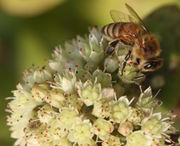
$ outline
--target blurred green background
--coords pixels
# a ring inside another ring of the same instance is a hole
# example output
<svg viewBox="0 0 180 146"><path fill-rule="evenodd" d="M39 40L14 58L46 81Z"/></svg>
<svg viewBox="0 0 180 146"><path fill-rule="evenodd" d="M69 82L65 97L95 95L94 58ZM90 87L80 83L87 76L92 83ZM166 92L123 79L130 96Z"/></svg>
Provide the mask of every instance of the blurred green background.
<svg viewBox="0 0 180 146"><path fill-rule="evenodd" d="M165 60L163 68L152 75L148 75L148 81L144 83L146 87L150 83L155 90L161 88L160 96L164 103L162 110L165 111L175 109L174 112L178 115L177 122L180 117L180 41L180 0L110 0L37 0L0 0L0 83L0 146L9 146L13 145L13 141L10 137L10 133L6 124L6 115L5 110L7 103L4 97L12 96L10 91L15 89L17 83L21 80L22 72L33 64L38 65L42 65L50 57L54 47L60 44L64 45L64 42L72 39L77 35L83 35L88 33L88 28L96 25L100 27L112 21L109 14L110 9L115 9L126 12L125 5L124 7L125 2L132 6L144 20L150 30L157 35L161 44L163 52L162 54ZM180 127L180 123L175 126Z"/></svg>

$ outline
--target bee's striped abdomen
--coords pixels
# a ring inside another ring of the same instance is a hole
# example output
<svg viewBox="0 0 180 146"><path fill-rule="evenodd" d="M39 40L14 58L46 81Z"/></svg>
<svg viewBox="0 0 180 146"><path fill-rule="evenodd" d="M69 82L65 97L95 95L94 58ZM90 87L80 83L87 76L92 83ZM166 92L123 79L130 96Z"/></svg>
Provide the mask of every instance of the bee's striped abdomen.
<svg viewBox="0 0 180 146"><path fill-rule="evenodd" d="M114 26L114 23L110 23L112 24L105 25L102 29L102 33L105 34L103 35L112 39L114 39L114 36L112 31Z"/></svg>
<svg viewBox="0 0 180 146"><path fill-rule="evenodd" d="M121 30L122 32L125 24L126 23L120 22L118 23L111 23L107 25L106 25L102 28L102 32L104 35L105 36L109 38L114 39L120 37L121 33Z"/></svg>

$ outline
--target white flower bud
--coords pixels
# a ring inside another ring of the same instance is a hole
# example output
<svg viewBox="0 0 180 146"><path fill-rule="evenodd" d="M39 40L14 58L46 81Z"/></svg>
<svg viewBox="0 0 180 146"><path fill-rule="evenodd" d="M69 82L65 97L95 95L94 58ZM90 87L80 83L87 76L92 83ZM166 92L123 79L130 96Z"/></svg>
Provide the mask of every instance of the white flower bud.
<svg viewBox="0 0 180 146"><path fill-rule="evenodd" d="M62 128L70 129L78 116L78 113L75 109L71 108L65 108L61 110L59 115L57 117L60 121L62 125L61 124Z"/></svg>
<svg viewBox="0 0 180 146"><path fill-rule="evenodd" d="M72 143L65 137L61 138L60 138L54 141L53 140L53 145L56 146L72 146Z"/></svg>
<svg viewBox="0 0 180 146"><path fill-rule="evenodd" d="M24 81L25 83L23 85L25 89L29 89L36 83L44 83L44 82L52 79L52 75L49 70L48 71L45 67L41 68L38 68L32 67L30 68L24 72Z"/></svg>
<svg viewBox="0 0 180 146"><path fill-rule="evenodd" d="M65 72L64 76L62 76L59 74L55 75L55 84L51 86L56 89L60 89L64 91L66 93L72 93L74 90L76 79L75 74L70 72L66 73Z"/></svg>
<svg viewBox="0 0 180 146"><path fill-rule="evenodd" d="M40 102L40 103L44 101L47 96L49 96L48 92L49 88L47 84L36 84L38 83L34 84L31 90L32 97L38 102Z"/></svg>
<svg viewBox="0 0 180 146"><path fill-rule="evenodd" d="M137 108L131 108L131 112L129 116L128 121L132 122L134 125L140 125L142 120L143 120L143 119L145 115L141 109Z"/></svg>
<svg viewBox="0 0 180 146"><path fill-rule="evenodd" d="M128 135L126 141L127 139L127 143L126 146L151 146L151 139L149 139L149 137L144 134L143 131L136 131L132 133L133 134Z"/></svg>
<svg viewBox="0 0 180 146"><path fill-rule="evenodd" d="M120 125L118 129L118 132L124 136L128 136L131 132L132 134L133 128L133 127L132 123L131 123L127 121L127 122L120 123Z"/></svg>
<svg viewBox="0 0 180 146"><path fill-rule="evenodd" d="M109 117L110 115L110 108L109 103L110 105L111 100L107 99L100 99L102 100L98 100L98 101L94 103L93 112L92 110L92 115L93 115L97 117L102 118Z"/></svg>
<svg viewBox="0 0 180 146"><path fill-rule="evenodd" d="M71 128L69 133L68 135L68 139L72 142L77 143L79 145L83 145L87 144L91 145L92 141L92 135L93 137L91 125L89 121L84 121L82 122L78 122L74 124L72 128Z"/></svg>
<svg viewBox="0 0 180 146"><path fill-rule="evenodd" d="M120 100L119 100L115 102L111 105L111 120L118 123L124 122L128 117L130 113L130 108L128 104L128 101L126 97L121 97Z"/></svg>
<svg viewBox="0 0 180 146"><path fill-rule="evenodd" d="M116 136L110 135L108 139L107 140L102 142L102 146L120 146L121 145L120 138Z"/></svg>
<svg viewBox="0 0 180 146"><path fill-rule="evenodd" d="M112 132L113 132L114 128L111 122L108 121L100 118L96 120L93 125L94 131L94 132L99 138L103 140L107 140Z"/></svg>
<svg viewBox="0 0 180 146"><path fill-rule="evenodd" d="M44 100L49 104L54 107L59 108L63 107L65 104L65 98L62 91L60 90L54 89L50 89L52 90L49 90L48 94L45 98Z"/></svg>
<svg viewBox="0 0 180 146"><path fill-rule="evenodd" d="M42 106L37 112L37 115L41 123L48 123L55 117L55 113L52 108L51 106L50 108L50 106L46 104L47 105Z"/></svg>
<svg viewBox="0 0 180 146"><path fill-rule="evenodd" d="M111 74L105 73L98 69L93 73L94 80L95 78L97 81L97 83L100 83L102 88L107 87L111 87L112 85L111 80L112 82L112 79Z"/></svg>

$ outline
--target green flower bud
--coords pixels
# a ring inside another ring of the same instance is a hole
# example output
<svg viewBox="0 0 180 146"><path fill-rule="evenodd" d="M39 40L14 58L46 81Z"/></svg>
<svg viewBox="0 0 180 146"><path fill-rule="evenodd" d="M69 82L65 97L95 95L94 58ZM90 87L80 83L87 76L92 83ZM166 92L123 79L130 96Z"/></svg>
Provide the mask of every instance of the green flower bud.
<svg viewBox="0 0 180 146"><path fill-rule="evenodd" d="M88 42L87 38L85 38L85 39L79 36L77 38L78 41L77 44L79 48L79 52L80 54L83 58L85 60L88 62L89 60L89 58L91 54L91 49Z"/></svg>
<svg viewBox="0 0 180 146"><path fill-rule="evenodd" d="M97 83L100 83L102 88L107 87L111 87L112 85L111 80L112 82L112 79L111 74L105 73L98 69L93 73L94 80L97 80Z"/></svg>
<svg viewBox="0 0 180 146"><path fill-rule="evenodd" d="M137 106L143 110L144 111L150 113L152 109L154 109L160 105L160 104L157 99L156 99L153 97L151 88L150 87L148 88L142 93L141 94L138 100L137 105Z"/></svg>
<svg viewBox="0 0 180 146"><path fill-rule="evenodd" d="M145 77L145 75L140 72L138 72L136 67L135 66L130 64L126 64L126 66L123 71L123 76L122 73L122 68L119 69L118 75L121 80L126 83L142 83L140 82L144 81Z"/></svg>
<svg viewBox="0 0 180 146"><path fill-rule="evenodd" d="M104 67L106 71L111 73L115 71L117 69L118 69L119 66L118 61L116 58L109 57L105 59L104 63Z"/></svg>
<svg viewBox="0 0 180 146"><path fill-rule="evenodd" d="M92 79L93 78L91 73L90 75L90 72L87 70L85 70L81 68L77 68L76 72L75 70L77 80L81 80L82 82L86 82L88 80Z"/></svg>
<svg viewBox="0 0 180 146"><path fill-rule="evenodd" d="M111 120L115 122L120 123L126 121L130 113L130 108L128 104L129 104L129 102L127 98L125 97L121 97L118 101L114 102L111 106Z"/></svg>
<svg viewBox="0 0 180 146"><path fill-rule="evenodd" d="M50 60L49 61L49 65L50 69L54 71L55 72L62 72L62 69L63 71L66 67L67 69L68 63L68 57L64 49L61 48L61 46L57 47L56 47L52 56L54 58Z"/></svg>
<svg viewBox="0 0 180 146"><path fill-rule="evenodd" d="M147 132L148 133L152 133L150 134L156 135L160 134L162 131L162 125L160 120L159 122L159 120L155 118L152 118L150 119L143 124L142 126L142 130Z"/></svg>
<svg viewBox="0 0 180 146"><path fill-rule="evenodd" d="M161 113L155 113L151 115L150 116L143 119L142 122L142 130L155 136L160 136L161 134L165 134L171 132L171 133L174 131L171 131L172 127L170 123L171 123L170 117L164 118L163 120Z"/></svg>
<svg viewBox="0 0 180 146"><path fill-rule="evenodd" d="M102 39L102 34L98 31L100 30L96 28L92 28L92 30L90 30L89 41L89 42L91 49L95 51L96 52L102 52L102 49L99 48L101 39Z"/></svg>
<svg viewBox="0 0 180 146"><path fill-rule="evenodd" d="M79 95L80 96L82 101L88 106L92 105L98 100L102 98L101 88L100 84L98 84L92 85L92 82L90 81L88 81L83 84L81 83L77 84L78 91Z"/></svg>

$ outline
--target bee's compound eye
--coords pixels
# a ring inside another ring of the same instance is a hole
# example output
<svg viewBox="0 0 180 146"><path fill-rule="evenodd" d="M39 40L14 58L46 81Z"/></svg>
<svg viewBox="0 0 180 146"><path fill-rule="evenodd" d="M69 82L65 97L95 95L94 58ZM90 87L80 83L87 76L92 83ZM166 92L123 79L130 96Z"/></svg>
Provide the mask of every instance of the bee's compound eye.
<svg viewBox="0 0 180 146"><path fill-rule="evenodd" d="M163 61L161 58L159 59L149 61L144 64L144 70L147 71L153 71L158 69L162 66L163 62Z"/></svg>
<svg viewBox="0 0 180 146"><path fill-rule="evenodd" d="M149 62L144 65L144 69L149 69L153 67L153 62Z"/></svg>

